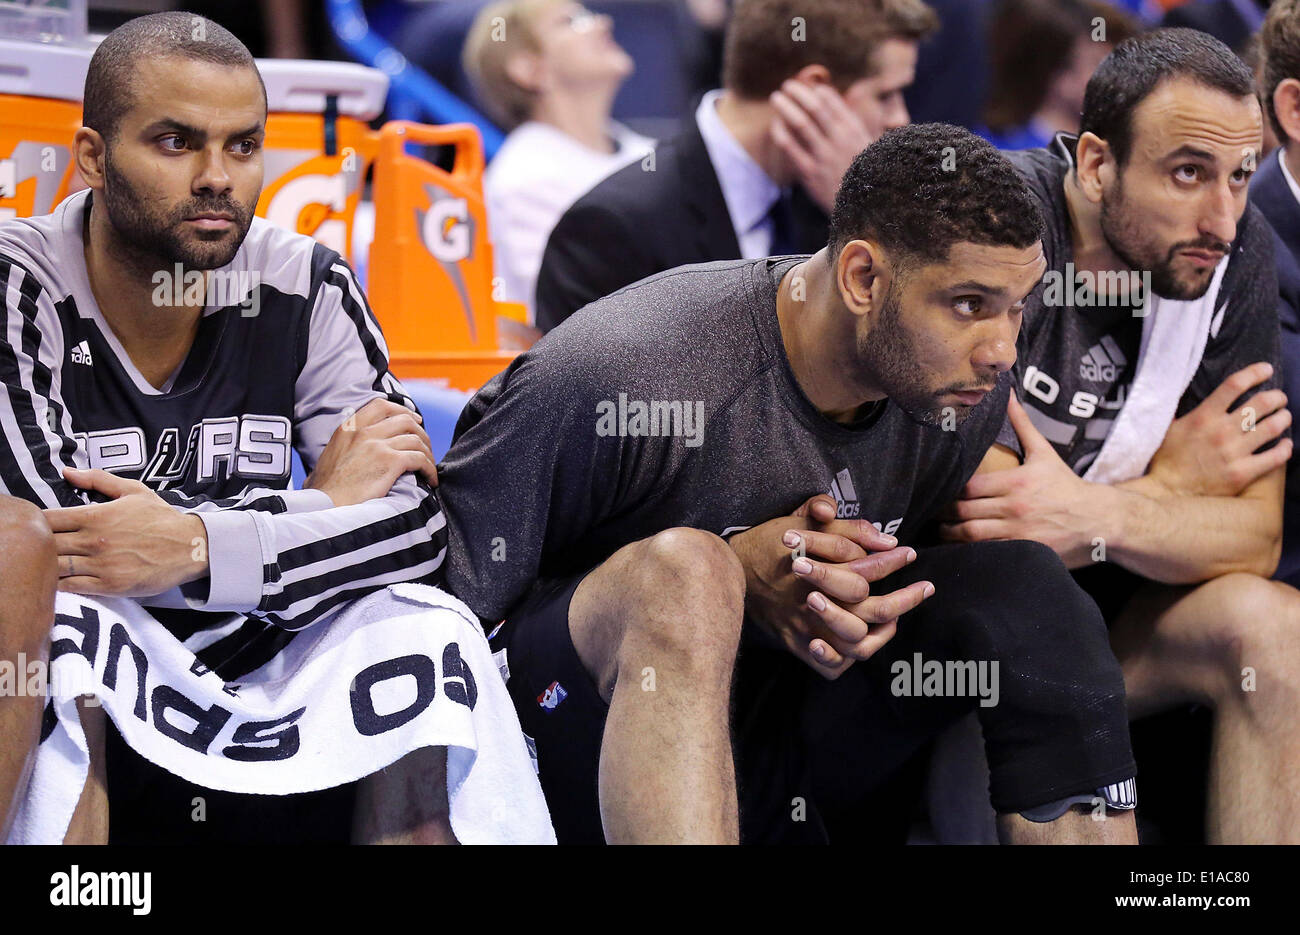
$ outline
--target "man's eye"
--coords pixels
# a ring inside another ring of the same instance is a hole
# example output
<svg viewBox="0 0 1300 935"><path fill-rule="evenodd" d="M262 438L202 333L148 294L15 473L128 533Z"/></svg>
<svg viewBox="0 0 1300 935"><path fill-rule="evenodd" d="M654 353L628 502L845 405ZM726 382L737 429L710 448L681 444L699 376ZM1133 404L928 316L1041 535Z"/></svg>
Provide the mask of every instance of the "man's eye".
<svg viewBox="0 0 1300 935"><path fill-rule="evenodd" d="M160 142L164 149L171 151L179 151L185 147L185 140L177 135L170 135L162 138ZM176 146L170 145L173 143L180 144Z"/></svg>
<svg viewBox="0 0 1300 935"><path fill-rule="evenodd" d="M1182 181L1195 181L1200 173L1199 167L1189 164L1177 168L1174 173L1176 178Z"/></svg>
<svg viewBox="0 0 1300 935"><path fill-rule="evenodd" d="M248 156L256 152L258 147L256 141L250 139L241 141L235 144L238 154Z"/></svg>
<svg viewBox="0 0 1300 935"><path fill-rule="evenodd" d="M967 315L972 316L978 314L982 306L980 297L976 296L965 296L954 299L953 304L953 308L962 315Z"/></svg>

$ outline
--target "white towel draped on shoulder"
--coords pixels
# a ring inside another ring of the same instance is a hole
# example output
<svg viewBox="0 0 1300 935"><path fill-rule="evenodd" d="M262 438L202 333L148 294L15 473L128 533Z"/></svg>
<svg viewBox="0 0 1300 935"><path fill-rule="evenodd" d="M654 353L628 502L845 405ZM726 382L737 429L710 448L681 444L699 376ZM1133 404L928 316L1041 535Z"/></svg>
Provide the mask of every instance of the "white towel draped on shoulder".
<svg viewBox="0 0 1300 935"><path fill-rule="evenodd" d="M1181 301L1147 294L1140 348L1136 372L1125 402L1100 451L1083 476L1087 481L1110 484L1118 483L1143 475L1175 417L1178 404L1200 365L1212 329L1216 333L1222 322L1215 320L1221 283L1231 254L1218 263L1208 290L1200 299Z"/></svg>

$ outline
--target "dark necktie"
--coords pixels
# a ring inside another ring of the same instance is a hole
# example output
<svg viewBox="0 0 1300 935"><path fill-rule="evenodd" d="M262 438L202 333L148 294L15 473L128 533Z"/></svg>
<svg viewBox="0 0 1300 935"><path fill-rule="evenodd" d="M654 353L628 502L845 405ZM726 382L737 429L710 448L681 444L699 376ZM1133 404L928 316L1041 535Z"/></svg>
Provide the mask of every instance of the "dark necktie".
<svg viewBox="0 0 1300 935"><path fill-rule="evenodd" d="M776 256L795 254L801 252L796 240L792 193L792 189L782 189L780 196L773 204L768 214L772 221L772 237L769 255Z"/></svg>

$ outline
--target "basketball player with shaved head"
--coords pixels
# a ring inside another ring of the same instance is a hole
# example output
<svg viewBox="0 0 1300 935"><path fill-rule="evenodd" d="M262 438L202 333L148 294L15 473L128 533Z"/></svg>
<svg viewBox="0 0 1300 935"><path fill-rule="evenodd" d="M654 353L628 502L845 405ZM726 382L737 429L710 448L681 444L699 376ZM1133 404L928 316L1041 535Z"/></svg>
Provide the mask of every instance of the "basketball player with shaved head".
<svg viewBox="0 0 1300 935"><path fill-rule="evenodd" d="M5 648L39 638L55 677L44 714L29 706L11 734L9 705L0 773L0 816L12 841L103 842L109 835L108 773L132 762L126 789L183 782L260 800L356 784L351 834L359 841L554 840L528 755L476 619L439 589L447 546L429 444L414 406L390 371L383 337L349 266L335 251L253 216L262 185L268 98L249 50L219 25L184 12L132 19L106 37L92 56L73 156L88 189L68 198L49 216L0 222L0 301L8 339L0 347L0 491L41 508L57 554L59 590L52 619L3 620ZM479 787L510 778L518 793L496 810L474 800L476 777L500 770ZM383 695L390 678L418 685L412 704L394 710ZM288 490L293 450L312 473L306 489ZM198 829L184 803L164 826ZM135 759L109 759L118 734ZM223 814L207 827L250 830ZM164 799L156 796L150 813L166 823ZM490 715L494 729L470 729Z"/></svg>

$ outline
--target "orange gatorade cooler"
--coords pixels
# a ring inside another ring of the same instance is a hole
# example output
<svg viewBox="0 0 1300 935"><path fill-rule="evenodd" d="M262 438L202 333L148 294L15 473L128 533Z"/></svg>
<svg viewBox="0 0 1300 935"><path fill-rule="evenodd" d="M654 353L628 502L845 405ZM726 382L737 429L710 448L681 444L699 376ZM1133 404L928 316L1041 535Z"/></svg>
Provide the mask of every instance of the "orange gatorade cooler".
<svg viewBox="0 0 1300 935"><path fill-rule="evenodd" d="M404 379L433 379L459 390L474 390L510 363L516 352L499 349L502 338L525 345L512 331L523 328L524 306L496 301L482 182L484 159L478 131L470 125L435 127L394 121L377 133L367 127L383 110L389 80L382 71L351 63L274 60L258 60L268 96L267 132L264 147L264 185L255 211L275 224L316 238L355 264L353 228L368 171L374 165L375 234L368 256L367 291L387 338L394 372ZM0 219L49 213L68 193L74 181L71 141L81 122L81 99L93 42L41 42L0 37ZM405 142L456 147L451 173L404 152Z"/></svg>
<svg viewBox="0 0 1300 935"><path fill-rule="evenodd" d="M355 215L375 149L375 137L367 125L382 112L389 82L382 71L351 63L277 60L259 60L257 64L267 88L268 114L264 154L265 180L256 213L287 229L310 235L353 261L352 237Z"/></svg>
<svg viewBox="0 0 1300 935"><path fill-rule="evenodd" d="M499 349L497 315L522 321L523 307L496 301L493 292L493 265L482 186L484 155L477 129L467 123L434 127L394 120L381 128L374 172L375 234L369 253L368 293L389 345L393 369L402 378L442 378L454 389L474 390L508 365L517 352ZM403 152L406 143L456 147L451 173Z"/></svg>
<svg viewBox="0 0 1300 935"><path fill-rule="evenodd" d="M387 77L378 70L351 63L263 60L257 62L268 91L268 120L264 155L265 181L256 212L289 229L312 235L352 260L351 239L353 219L376 141L367 124L381 113L387 91ZM83 84L94 47L92 43L60 44L0 38L0 218L46 214L67 195L72 178L72 137L81 125Z"/></svg>
<svg viewBox="0 0 1300 935"><path fill-rule="evenodd" d="M38 43L0 37L0 219L47 214L67 195L72 175L72 139L81 122L81 101L85 75L93 47L87 44Z"/></svg>

